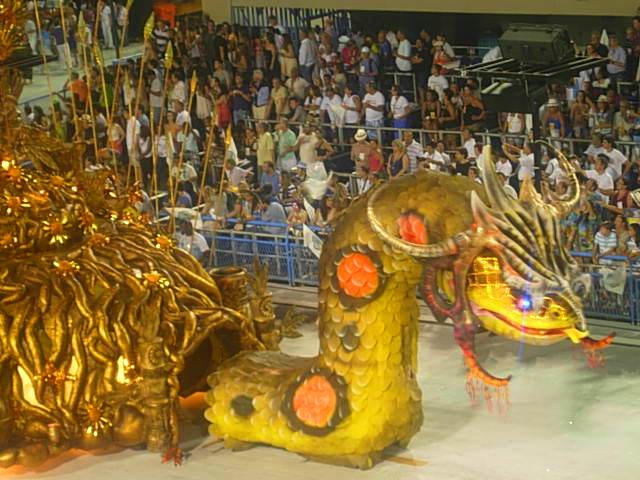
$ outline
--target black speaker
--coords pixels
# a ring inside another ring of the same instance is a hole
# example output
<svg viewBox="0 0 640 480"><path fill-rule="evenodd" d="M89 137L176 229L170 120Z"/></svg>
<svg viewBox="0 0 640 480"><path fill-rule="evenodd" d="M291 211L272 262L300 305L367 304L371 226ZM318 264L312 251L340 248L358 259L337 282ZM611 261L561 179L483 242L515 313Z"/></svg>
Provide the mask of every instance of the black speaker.
<svg viewBox="0 0 640 480"><path fill-rule="evenodd" d="M482 95L482 100L486 109L498 112L512 112L538 114L537 110L532 112L532 108L537 109L537 106L541 105L547 101L548 97L546 86L541 83L530 85L527 93L523 86L517 82L510 82L506 80L498 80L493 83L481 91Z"/></svg>
<svg viewBox="0 0 640 480"><path fill-rule="evenodd" d="M576 55L566 27L559 25L515 24L509 24L507 29L498 41L502 54L504 58L513 58L526 65L537 66L546 66L568 61Z"/></svg>

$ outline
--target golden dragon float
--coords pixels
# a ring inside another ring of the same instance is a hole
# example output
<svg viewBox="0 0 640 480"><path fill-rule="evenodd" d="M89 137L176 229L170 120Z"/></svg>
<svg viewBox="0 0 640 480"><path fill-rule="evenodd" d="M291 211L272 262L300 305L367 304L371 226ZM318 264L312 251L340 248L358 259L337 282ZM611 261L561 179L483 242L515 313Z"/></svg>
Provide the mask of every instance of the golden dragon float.
<svg viewBox="0 0 640 480"><path fill-rule="evenodd" d="M519 202L507 196L496 174L490 148L485 146L483 187L466 178L423 172L378 186L359 199L346 211L326 243L320 260L319 311L319 355L312 358L298 358L275 352L245 352L224 363L211 375L206 416L211 423L210 432L232 449L248 448L251 444L271 444L317 460L369 469L381 458L386 446L406 446L422 424L421 392L416 380L418 327L417 287L422 286L425 300L437 319L451 318L468 369L467 388L472 397L479 393L489 402L506 402L508 379L493 376L480 365L474 353L474 337L479 326L510 339L536 345L548 345L568 338L594 356L612 340L611 336L599 341L589 339L579 297L589 289L589 277L584 277L562 243L559 221L580 199L579 184L570 164L560 153L559 158L569 175L571 186L567 199L544 202L529 180L523 184Z"/></svg>

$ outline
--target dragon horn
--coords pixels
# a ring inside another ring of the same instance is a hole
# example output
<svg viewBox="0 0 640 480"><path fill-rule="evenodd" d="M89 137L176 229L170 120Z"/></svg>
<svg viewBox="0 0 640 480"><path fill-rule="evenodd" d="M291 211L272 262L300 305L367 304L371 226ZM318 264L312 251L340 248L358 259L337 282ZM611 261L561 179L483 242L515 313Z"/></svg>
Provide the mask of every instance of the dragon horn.
<svg viewBox="0 0 640 480"><path fill-rule="evenodd" d="M569 177L569 191L567 199L563 200L550 196L551 203L556 208L558 219L570 213L580 200L580 186L574 168L563 153L553 145L543 140L536 140L536 142L545 145L556 153L559 161L562 166L566 171Z"/></svg>
<svg viewBox="0 0 640 480"><path fill-rule="evenodd" d="M386 243L392 247L409 255L416 258L435 258L453 255L458 253L460 245L468 241L468 237L467 232L463 232L445 240L436 243L424 245L413 244L406 241L389 233L376 215L377 202L381 195L388 189L389 182L376 187L370 195L367 204L367 217L371 227L381 238Z"/></svg>

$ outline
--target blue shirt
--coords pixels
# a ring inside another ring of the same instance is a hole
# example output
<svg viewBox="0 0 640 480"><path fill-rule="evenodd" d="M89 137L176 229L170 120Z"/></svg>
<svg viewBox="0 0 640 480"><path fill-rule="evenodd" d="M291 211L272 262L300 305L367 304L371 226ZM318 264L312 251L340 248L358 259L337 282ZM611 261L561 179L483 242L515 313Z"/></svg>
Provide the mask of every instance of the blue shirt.
<svg viewBox="0 0 640 480"><path fill-rule="evenodd" d="M259 85L261 86L256 87L257 92L254 95L253 100L253 104L258 107L264 106L268 103L270 91L268 86L264 84Z"/></svg>
<svg viewBox="0 0 640 480"><path fill-rule="evenodd" d="M251 108L251 102L246 100L245 98L240 95L231 95L231 106L232 110L237 111L249 111ZM238 90L247 95L249 94L249 90L248 86L244 85L240 88L234 87L231 91Z"/></svg>
<svg viewBox="0 0 640 480"><path fill-rule="evenodd" d="M277 196L280 191L281 186L280 185L280 177L278 172L274 171L274 173L270 175L266 173L262 172L260 180L260 186L271 185L272 187L272 197Z"/></svg>

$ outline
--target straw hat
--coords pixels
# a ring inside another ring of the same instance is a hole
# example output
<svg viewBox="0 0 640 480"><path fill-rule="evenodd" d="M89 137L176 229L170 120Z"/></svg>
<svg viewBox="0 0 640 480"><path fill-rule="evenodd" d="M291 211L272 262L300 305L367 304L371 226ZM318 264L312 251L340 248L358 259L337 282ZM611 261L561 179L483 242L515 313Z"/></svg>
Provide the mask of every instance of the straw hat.
<svg viewBox="0 0 640 480"><path fill-rule="evenodd" d="M603 102L608 103L608 99L607 96L603 95L600 95L597 100L598 104L599 102Z"/></svg>
<svg viewBox="0 0 640 480"><path fill-rule="evenodd" d="M550 98L547 103L547 107L558 107L560 106L560 102L555 98Z"/></svg>
<svg viewBox="0 0 640 480"><path fill-rule="evenodd" d="M354 134L354 139L357 141L362 141L367 139L367 132L363 129L358 129L355 135Z"/></svg>

